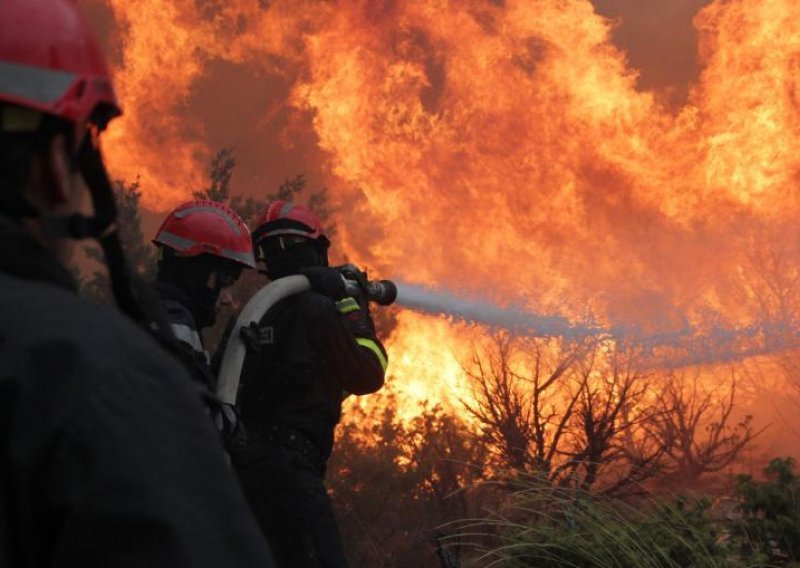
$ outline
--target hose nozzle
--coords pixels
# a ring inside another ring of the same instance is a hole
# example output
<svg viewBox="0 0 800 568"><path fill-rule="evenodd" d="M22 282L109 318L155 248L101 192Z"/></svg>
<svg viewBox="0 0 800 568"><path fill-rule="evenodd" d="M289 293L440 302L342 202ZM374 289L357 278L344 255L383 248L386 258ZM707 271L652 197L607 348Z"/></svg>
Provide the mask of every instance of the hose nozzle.
<svg viewBox="0 0 800 568"><path fill-rule="evenodd" d="M345 279L345 285L347 293L352 296L365 296L368 300L383 306L388 306L396 301L398 290L396 284L389 280L385 280L372 281L368 280L366 273L354 265L348 264L337 268L342 272Z"/></svg>

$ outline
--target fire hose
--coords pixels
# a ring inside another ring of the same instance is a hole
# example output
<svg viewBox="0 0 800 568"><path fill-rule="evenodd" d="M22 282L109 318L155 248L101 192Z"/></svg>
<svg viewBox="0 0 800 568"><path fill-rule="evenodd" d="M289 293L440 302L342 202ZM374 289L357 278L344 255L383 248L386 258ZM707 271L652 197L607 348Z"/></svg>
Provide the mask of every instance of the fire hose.
<svg viewBox="0 0 800 568"><path fill-rule="evenodd" d="M235 323L224 351L217 382L217 395L223 403L235 404L243 365L246 354L246 346L241 335L241 329L249 327L254 323L258 323L271 307L284 298L310 289L310 281L303 275L293 275L273 281L260 289L245 305Z"/></svg>
<svg viewBox="0 0 800 568"><path fill-rule="evenodd" d="M223 403L235 405L241 374L247 349L241 334L242 329L249 328L254 324L258 324L271 307L286 297L311 289L309 279L301 275L294 275L275 280L260 289L245 305L230 332L229 339L224 351L217 382L217 395ZM369 281L365 272L351 264L337 267L342 274L346 293L353 297L364 297L368 300L384 306L392 304L397 297L397 286L389 280Z"/></svg>

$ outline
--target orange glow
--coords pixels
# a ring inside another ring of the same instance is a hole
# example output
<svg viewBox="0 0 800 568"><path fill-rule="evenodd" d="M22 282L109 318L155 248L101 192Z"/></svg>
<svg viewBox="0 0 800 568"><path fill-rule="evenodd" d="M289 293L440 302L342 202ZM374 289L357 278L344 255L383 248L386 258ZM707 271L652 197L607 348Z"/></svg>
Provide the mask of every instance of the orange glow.
<svg viewBox="0 0 800 568"><path fill-rule="evenodd" d="M427 401L434 404L440 401L456 402L460 398L468 398L468 387L461 363L469 361L471 338L477 340L480 330L463 324L454 326L445 319L428 316L419 316L407 310L399 314L398 326L391 336L395 339L388 343L388 350L391 363L387 380L401 399L414 403Z"/></svg>
<svg viewBox="0 0 800 568"><path fill-rule="evenodd" d="M134 10L126 1L111 1L110 5L117 16L119 25L126 31L122 45L124 70L116 74L115 82L119 97L123 101L125 114L109 131L104 142L110 171L118 178L131 179L140 176L145 185L159 189L146 195L145 206L162 208L179 203L189 195L192 189L201 187L203 170L197 167L207 153L203 145L190 130L198 125L179 113L182 101L187 97L192 82L203 70L202 61L198 60L196 37L208 34L209 30L200 28L191 33L188 29L170 24L185 17L181 6L153 0L137 4Z"/></svg>
<svg viewBox="0 0 800 568"><path fill-rule="evenodd" d="M800 306L800 284L781 278L800 264L800 142L800 4L794 0L715 0L695 15L701 71L679 109L667 105L661 95L637 87L637 72L612 40L612 23L598 15L590 2L392 0L339 2L289 1L104 0L117 21L122 58L115 77L127 115L111 128L106 147L113 175L129 179L141 175L145 206L162 212L202 186L209 157L218 147L204 129L207 116L190 113L193 88L221 62L276 80L279 99L241 88L241 100L262 111L250 121L271 124L279 108L289 117L268 136L291 149L296 128L308 129L323 157L318 167L337 207L337 248L383 277L394 277L504 304L523 304L533 311L665 333L693 327L746 325L766 318L800 317L780 312ZM458 363L468 358L476 328L406 311L388 344L393 374L412 401L463 393L464 377ZM237 190L257 194L261 187L239 179ZM769 257L760 269L753 249Z"/></svg>

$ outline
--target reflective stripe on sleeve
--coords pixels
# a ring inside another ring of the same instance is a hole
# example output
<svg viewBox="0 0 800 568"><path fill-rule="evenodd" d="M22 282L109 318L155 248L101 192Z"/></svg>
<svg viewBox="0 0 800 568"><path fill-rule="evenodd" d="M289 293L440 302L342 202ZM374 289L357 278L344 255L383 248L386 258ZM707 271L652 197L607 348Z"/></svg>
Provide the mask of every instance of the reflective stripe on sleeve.
<svg viewBox="0 0 800 568"><path fill-rule="evenodd" d="M385 373L388 366L388 362L386 357L381 349L375 341L371 339L365 338L356 338L356 342L360 345L369 349L374 352L380 363L383 371Z"/></svg>
<svg viewBox="0 0 800 568"><path fill-rule="evenodd" d="M352 297L347 297L337 302L336 305L341 314L347 314L356 311L360 309L358 302Z"/></svg>
<svg viewBox="0 0 800 568"><path fill-rule="evenodd" d="M196 352L204 352L204 350L201 339L197 331L184 324L176 324L171 324L171 328L177 340L190 345Z"/></svg>

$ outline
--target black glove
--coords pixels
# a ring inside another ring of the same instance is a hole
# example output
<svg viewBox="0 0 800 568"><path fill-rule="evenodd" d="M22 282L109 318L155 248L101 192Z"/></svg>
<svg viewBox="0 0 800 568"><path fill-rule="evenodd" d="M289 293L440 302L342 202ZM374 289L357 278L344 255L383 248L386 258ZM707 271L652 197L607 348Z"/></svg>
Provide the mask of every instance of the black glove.
<svg viewBox="0 0 800 568"><path fill-rule="evenodd" d="M240 336L245 346L247 352L253 354L257 354L261 352L260 331L257 322L251 322L249 326L244 326L240 328Z"/></svg>
<svg viewBox="0 0 800 568"><path fill-rule="evenodd" d="M339 300L347 295L345 285L344 277L338 269L327 267L307 267L300 270L299 273L308 279L313 290L334 300Z"/></svg>
<svg viewBox="0 0 800 568"><path fill-rule="evenodd" d="M337 302L336 305L339 310L344 316L351 332L356 337L375 337L375 332L374 324L369 312L369 306L367 302L363 304L359 303L355 298L347 297Z"/></svg>
<svg viewBox="0 0 800 568"><path fill-rule="evenodd" d="M369 299L366 292L368 284L366 272L360 269L355 264L347 264L336 268L343 275L345 282L346 295L355 299L364 311L369 312Z"/></svg>
<svg viewBox="0 0 800 568"><path fill-rule="evenodd" d="M222 439L226 451L230 452L238 450L246 446L247 442L246 432L242 423L239 418L237 409L232 405L225 403L220 403L212 417L216 427Z"/></svg>

